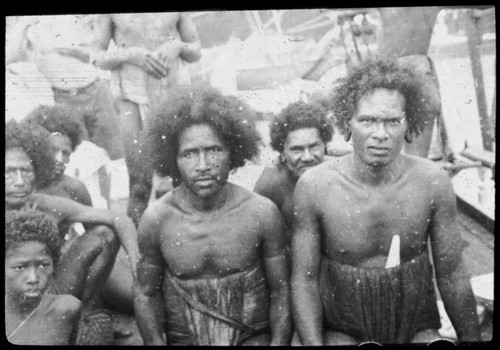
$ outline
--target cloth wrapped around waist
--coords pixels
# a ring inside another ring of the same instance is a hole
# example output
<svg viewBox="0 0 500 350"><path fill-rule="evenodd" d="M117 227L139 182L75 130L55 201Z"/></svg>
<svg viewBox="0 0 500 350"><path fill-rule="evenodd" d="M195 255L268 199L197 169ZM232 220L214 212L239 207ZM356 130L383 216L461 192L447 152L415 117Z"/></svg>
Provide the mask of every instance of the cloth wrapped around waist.
<svg viewBox="0 0 500 350"><path fill-rule="evenodd" d="M250 336L268 331L269 327L268 313L269 303L269 294L263 269L258 265L243 272L237 273L221 278L184 280L174 277L167 270L164 282L164 293L165 299L167 340L169 345L237 345Z"/></svg>
<svg viewBox="0 0 500 350"><path fill-rule="evenodd" d="M323 257L321 265L320 280L320 292L325 316L326 328L342 332L357 338L362 341L374 341L387 344L394 343L408 343L417 332L427 329L437 329L441 327L440 319L432 277L432 269L426 251L413 259L395 267L387 269L381 268L366 268L343 265L335 261Z"/></svg>

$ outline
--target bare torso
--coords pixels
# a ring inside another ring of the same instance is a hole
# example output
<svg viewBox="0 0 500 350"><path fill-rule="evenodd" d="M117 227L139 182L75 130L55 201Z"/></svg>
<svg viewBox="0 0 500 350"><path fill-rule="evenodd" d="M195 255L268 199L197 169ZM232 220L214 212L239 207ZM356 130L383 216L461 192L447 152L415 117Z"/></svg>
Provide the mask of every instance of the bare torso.
<svg viewBox="0 0 500 350"><path fill-rule="evenodd" d="M177 26L180 16L179 12L165 12L163 13L145 13L115 14L111 15L114 27L113 38L117 46L130 47L141 47L154 50L159 46L173 38L178 38L178 30Z"/></svg>
<svg viewBox="0 0 500 350"><path fill-rule="evenodd" d="M233 184L227 184L234 189L234 194L228 202L221 209L204 213L188 208L182 198L179 188L172 190L159 201L163 208L158 212L160 217L164 218L161 224L159 233L162 255L171 273L181 278L203 278L222 277L244 270L262 260L264 227L268 225L261 223L259 219L272 209L270 201L265 200L249 191Z"/></svg>
<svg viewBox="0 0 500 350"><path fill-rule="evenodd" d="M350 156L347 156L337 164L328 162L315 171L316 181L321 189L310 195L317 199L314 205L320 225L322 254L327 257L349 265L359 266L384 267L393 236L399 234L401 243L400 252L402 262L412 259L426 249L429 226L432 216L432 187L440 184L434 183L425 175L426 165L414 157L405 157L406 167L400 177L389 183L375 187L366 185L353 179L345 173ZM312 192L316 186L311 186Z"/></svg>
<svg viewBox="0 0 500 350"><path fill-rule="evenodd" d="M378 54L392 56L396 57L414 55L427 55L436 18L441 9L440 7L400 7L396 8L379 8L381 22L380 31L378 35Z"/></svg>

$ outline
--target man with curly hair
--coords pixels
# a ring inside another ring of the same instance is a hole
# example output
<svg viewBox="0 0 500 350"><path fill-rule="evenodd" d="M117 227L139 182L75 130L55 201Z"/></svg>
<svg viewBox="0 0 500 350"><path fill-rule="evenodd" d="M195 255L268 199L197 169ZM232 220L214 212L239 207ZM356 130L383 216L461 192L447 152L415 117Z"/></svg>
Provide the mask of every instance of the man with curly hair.
<svg viewBox="0 0 500 350"><path fill-rule="evenodd" d="M148 133L150 155L155 170L162 176L171 176L176 187L154 202L146 209L139 225L139 243L141 258L138 267L138 285L136 289L135 307L139 328L146 344L193 345L250 345L289 344L291 336L291 315L289 309L289 271L282 218L277 207L268 199L227 181L230 171L244 165L245 161L257 155L260 136L253 123L254 114L245 103L232 96L224 96L218 91L207 88L171 95L155 112ZM156 301L163 299L164 307L160 313ZM159 315L165 318L166 339Z"/></svg>
<svg viewBox="0 0 500 350"><path fill-rule="evenodd" d="M84 183L78 179L65 174L66 166L69 162L71 154L82 141L82 126L78 120L78 114L71 108L64 105L57 105L51 106L45 105L41 105L28 114L23 123L31 123L39 125L50 132L50 139L54 149L55 164L54 171L51 181L47 186L38 189L39 192L72 199L82 204L92 206L92 200L89 192Z"/></svg>
<svg viewBox="0 0 500 350"><path fill-rule="evenodd" d="M441 326L433 280L434 272L440 295L460 341L480 341L475 299L462 258L463 241L459 235L455 194L447 173L432 161L420 157L401 153L404 143L409 142L424 129L429 113L422 95L421 84L414 73L392 61L375 60L363 64L354 69L336 89L333 110L337 126L347 139L352 138L353 152L336 162L327 161L305 173L298 181L294 196L296 215L293 222L291 283L295 322L302 344L358 344L363 342L392 343L425 343L441 339L438 330Z"/></svg>
<svg viewBox="0 0 500 350"><path fill-rule="evenodd" d="M138 257L137 234L132 220L124 215L118 215L108 210L83 205L71 199L34 192L35 187L43 187L52 180L54 160L51 148L49 132L38 125L28 124L21 125L13 121L6 123L5 138L5 205L8 210L38 209L51 217L58 226L61 239L66 232L60 228L73 222L79 222L96 225L91 231L79 237L55 267L54 275L56 292L75 296L83 302L84 313L103 319L96 313L91 312L99 309L99 292L108 276L113 265L120 243L128 253L133 276L135 276ZM100 336L99 325L95 324L93 329L97 332L96 338ZM93 337L90 333L85 341L91 342Z"/></svg>
<svg viewBox="0 0 500 350"><path fill-rule="evenodd" d="M323 162L326 151L326 144L331 140L333 133L332 123L327 115L328 111L319 104L300 102L290 103L271 123L270 128L271 147L280 154L276 162L271 166L265 167L255 186L254 191L272 200L279 208L284 218L287 231L287 245L289 246L291 238L290 233L293 214L293 192L298 179L305 171Z"/></svg>
<svg viewBox="0 0 500 350"><path fill-rule="evenodd" d="M11 343L19 345L69 345L74 339L77 324L82 306L80 301L72 295L56 295L48 293L47 290L52 280L53 271L59 257L61 242L57 227L47 216L37 210L17 211L12 210L5 213L5 323L7 340Z"/></svg>

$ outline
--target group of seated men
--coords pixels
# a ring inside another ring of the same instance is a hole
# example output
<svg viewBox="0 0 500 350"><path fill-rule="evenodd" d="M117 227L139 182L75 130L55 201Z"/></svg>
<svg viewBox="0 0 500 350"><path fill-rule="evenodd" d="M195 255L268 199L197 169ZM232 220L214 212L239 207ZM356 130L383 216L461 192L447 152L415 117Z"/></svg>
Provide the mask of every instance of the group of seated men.
<svg viewBox="0 0 500 350"><path fill-rule="evenodd" d="M6 126L6 332L10 342L22 344L92 344L96 326L105 327L101 290L111 272L120 244L127 253L133 284L129 291L144 345L347 345L374 342L382 344L407 343L429 343L441 339L436 286L460 342L480 341L475 299L462 258L463 242L458 231L455 195L448 174L432 161L401 151L418 136L432 118L418 75L390 60L371 60L353 69L331 94L331 121L327 110L317 104L300 102L291 104L270 122L271 147L280 153L275 165L265 168L253 191L227 181L230 173L258 155L261 138L254 124L255 112L237 97L223 95L213 88L172 91L156 108L148 126L144 153L150 166L159 176L171 178L174 188L150 204L141 217L137 231L131 219L104 209L93 208L75 181L61 174L61 164L79 140L68 131L48 123L50 111L34 111L43 117L29 116L23 123L9 122ZM333 135L333 125L351 142L353 151L344 156L325 159L326 145ZM83 222L86 231L64 249L59 249L70 223Z"/></svg>

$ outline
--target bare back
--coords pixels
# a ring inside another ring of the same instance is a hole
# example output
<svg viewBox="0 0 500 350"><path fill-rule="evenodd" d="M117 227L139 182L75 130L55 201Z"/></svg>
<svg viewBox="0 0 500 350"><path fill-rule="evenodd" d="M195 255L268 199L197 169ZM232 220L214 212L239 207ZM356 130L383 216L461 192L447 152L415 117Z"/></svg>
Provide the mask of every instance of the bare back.
<svg viewBox="0 0 500 350"><path fill-rule="evenodd" d="M178 38L178 30L177 26L181 15L177 12L165 12L163 13L137 13L115 14L111 15L114 26L113 38L117 46L130 47L141 47L153 50L162 44L174 38Z"/></svg>
<svg viewBox="0 0 500 350"><path fill-rule="evenodd" d="M436 194L442 192L442 188L446 186L441 176L436 176L439 170L429 161L409 156L401 156L405 163L402 175L390 183L374 187L358 182L348 175L348 164L351 156L346 156L338 163L328 162L311 171L307 186L308 198L314 198L311 209L317 218L320 232L323 232L321 239L322 255L346 264L357 266L384 267L393 236L399 234L401 245L401 262L410 260L426 249L434 215L433 211Z"/></svg>
<svg viewBox="0 0 500 350"><path fill-rule="evenodd" d="M428 51L434 26L437 16L441 9L438 7L402 7L398 8L383 8L379 9L380 17L382 23L380 29L378 47L378 53L382 55L387 55L396 57L414 55L426 55Z"/></svg>

